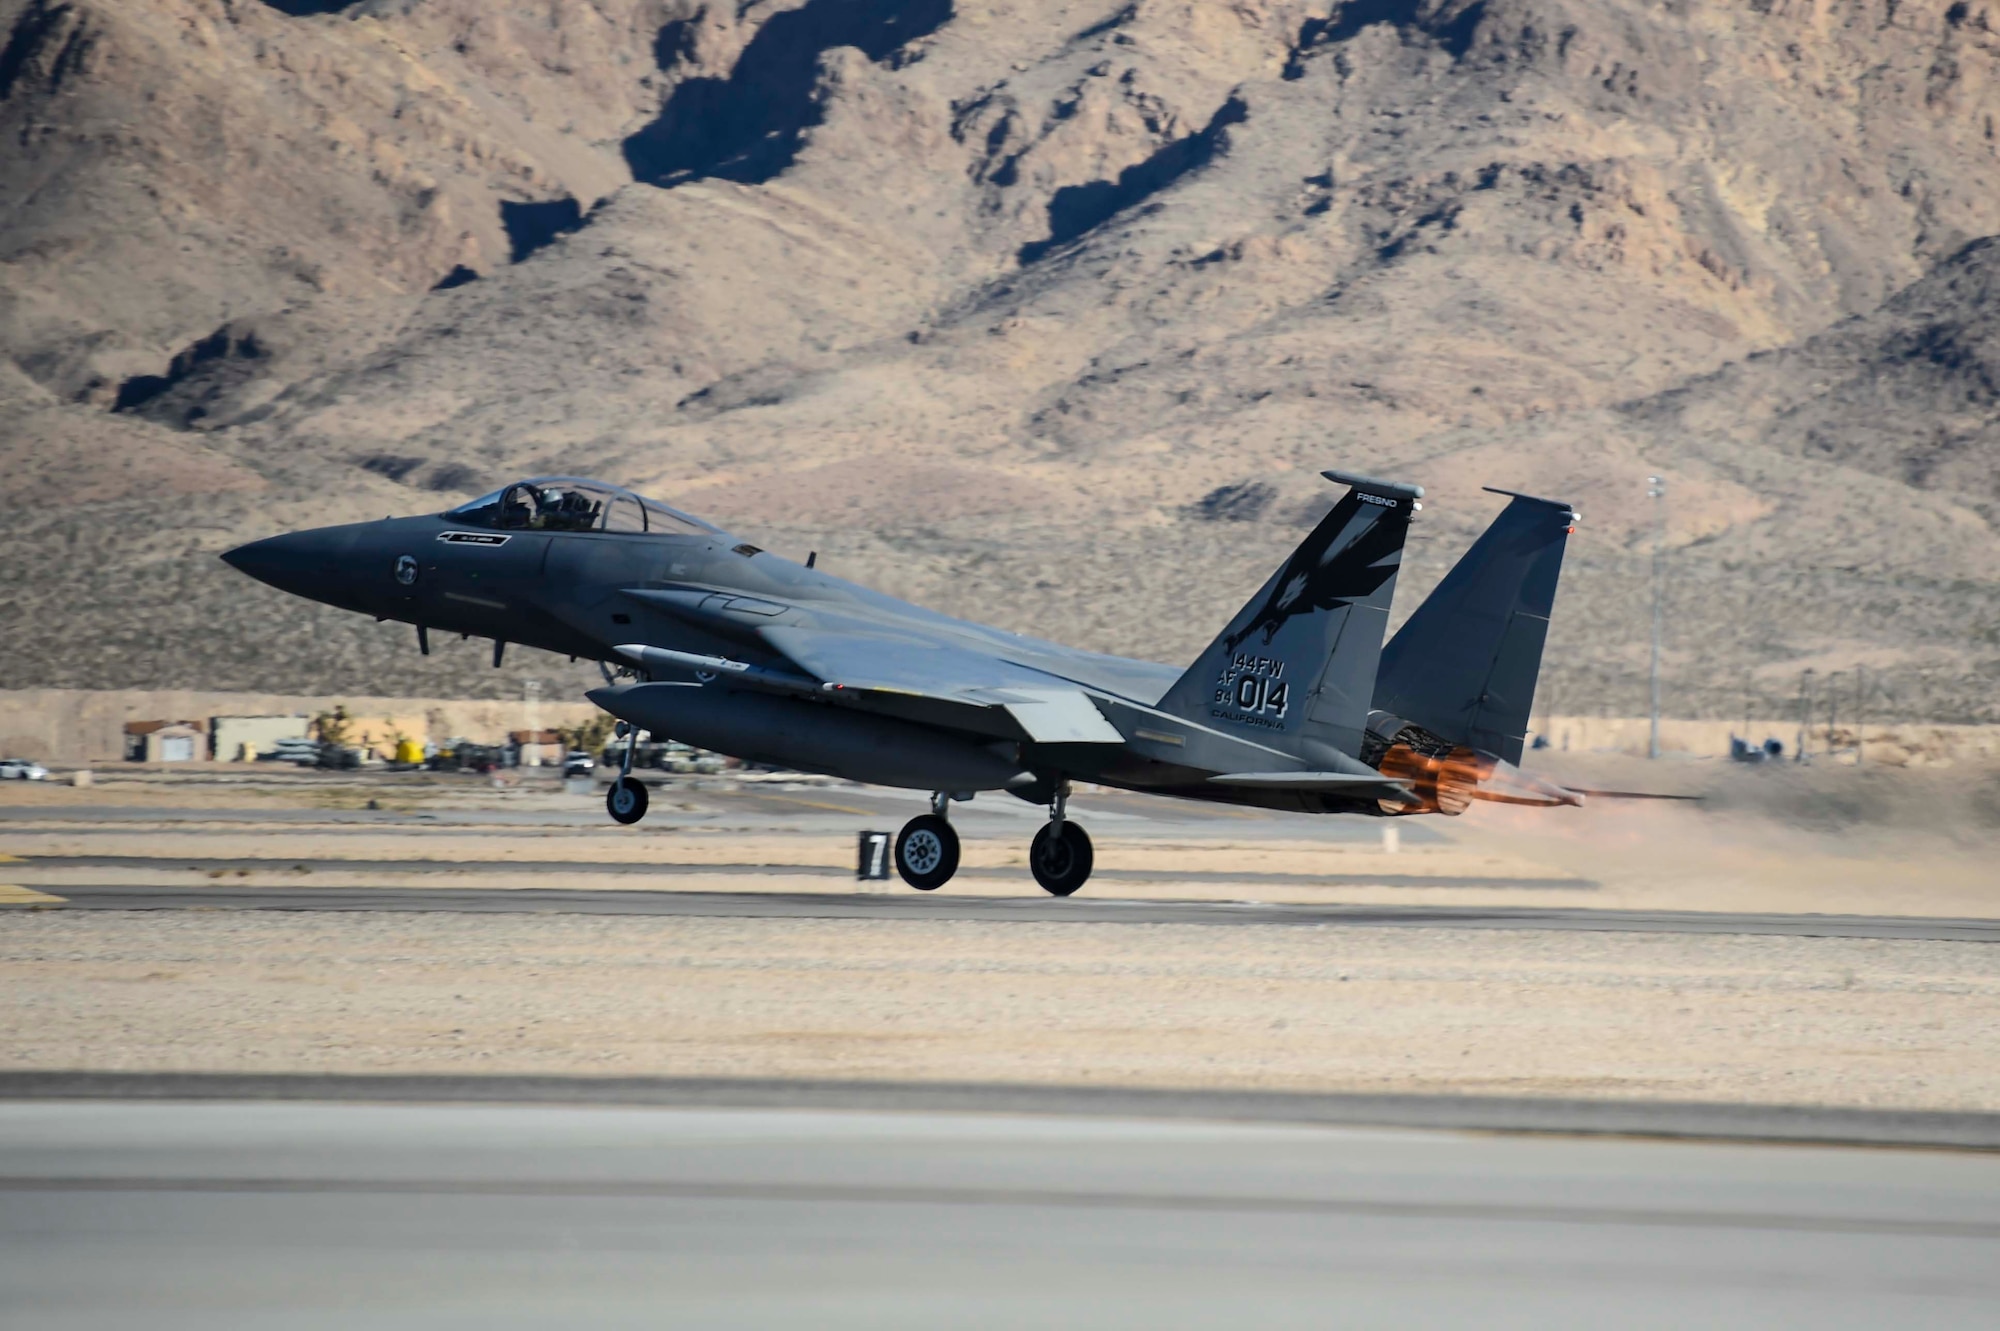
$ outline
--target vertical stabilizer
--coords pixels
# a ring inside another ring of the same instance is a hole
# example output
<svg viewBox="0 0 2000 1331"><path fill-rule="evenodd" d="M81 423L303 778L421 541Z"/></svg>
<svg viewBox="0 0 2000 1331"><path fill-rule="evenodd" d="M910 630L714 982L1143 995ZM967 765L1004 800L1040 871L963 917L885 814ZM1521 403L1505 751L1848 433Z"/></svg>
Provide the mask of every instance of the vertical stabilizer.
<svg viewBox="0 0 2000 1331"><path fill-rule="evenodd" d="M1358 756L1370 704L1391 597L1411 516L1422 493L1421 487L1328 471L1326 478L1353 487L1161 700L1159 709L1246 737L1314 763L1332 764L1331 751Z"/></svg>
<svg viewBox="0 0 2000 1331"><path fill-rule="evenodd" d="M1373 708L1419 726L1440 739L1517 763L1521 758L1565 545L1577 517L1570 504L1493 489L1512 500L1382 650Z"/></svg>

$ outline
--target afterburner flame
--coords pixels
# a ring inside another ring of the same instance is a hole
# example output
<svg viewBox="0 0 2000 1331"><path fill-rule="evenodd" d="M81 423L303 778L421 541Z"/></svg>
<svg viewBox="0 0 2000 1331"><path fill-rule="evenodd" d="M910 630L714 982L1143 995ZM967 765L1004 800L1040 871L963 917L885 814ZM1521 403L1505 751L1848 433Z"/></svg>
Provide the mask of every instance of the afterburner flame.
<svg viewBox="0 0 2000 1331"><path fill-rule="evenodd" d="M1436 813L1454 817L1463 812L1473 800L1540 807L1581 806L1584 801L1582 794L1522 772L1518 767L1503 760L1461 746L1442 756L1422 754L1407 745L1399 744L1389 748L1378 768L1385 776L1410 782L1416 805L1381 801L1383 812L1394 814Z"/></svg>

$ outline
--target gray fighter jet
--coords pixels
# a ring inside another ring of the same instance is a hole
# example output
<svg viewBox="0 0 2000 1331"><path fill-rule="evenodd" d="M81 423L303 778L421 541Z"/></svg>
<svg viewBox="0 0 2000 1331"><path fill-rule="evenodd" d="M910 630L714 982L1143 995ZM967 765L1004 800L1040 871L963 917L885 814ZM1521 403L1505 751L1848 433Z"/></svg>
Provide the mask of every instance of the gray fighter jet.
<svg viewBox="0 0 2000 1331"><path fill-rule="evenodd" d="M277 588L352 611L413 624L423 653L433 630L490 638L497 667L509 642L599 661L607 683L587 696L632 728L761 763L932 792L931 813L910 820L894 843L895 865L912 887L931 891L951 879L960 859L949 804L999 790L1050 810L1030 849L1031 872L1050 894L1074 894L1093 869L1091 840L1065 813L1072 782L1281 810L1390 816L1461 813L1475 799L1539 805L1581 804L1581 795L1518 771L1563 552L1577 516L1568 504L1505 491L1507 507L1385 647L1384 634L1406 534L1423 492L1416 486L1327 471L1348 492L1206 650L1186 669L1078 650L938 614L777 556L678 510L612 485L567 477L521 481L445 513L272 536L225 553L231 565ZM631 824L646 814L648 788L630 774L631 747L606 800L612 819Z"/></svg>

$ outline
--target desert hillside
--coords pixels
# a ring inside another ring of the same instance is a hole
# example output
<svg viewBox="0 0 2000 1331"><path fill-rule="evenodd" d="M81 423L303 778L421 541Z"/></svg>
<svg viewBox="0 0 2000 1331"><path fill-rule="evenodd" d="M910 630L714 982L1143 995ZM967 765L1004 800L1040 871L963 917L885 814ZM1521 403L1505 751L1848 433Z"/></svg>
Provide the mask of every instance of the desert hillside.
<svg viewBox="0 0 2000 1331"><path fill-rule="evenodd" d="M1565 497L1581 505L1542 700L1558 712L1632 712L1643 705L1651 473L1666 477L1670 589L1668 709L1689 716L1779 711L1802 670L1869 668L1883 719L2000 720L2000 0L358 0L0 0L0 449L12 476L0 674L7 684L486 694L583 672L530 654L496 675L473 643L421 660L401 629L313 609L232 575L213 552L284 527L441 507L520 472L599 473L926 604L1087 646L1187 660L1296 539L1327 498L1326 465L1416 480L1432 492L1399 601L1407 609L1498 506L1486 483Z"/></svg>

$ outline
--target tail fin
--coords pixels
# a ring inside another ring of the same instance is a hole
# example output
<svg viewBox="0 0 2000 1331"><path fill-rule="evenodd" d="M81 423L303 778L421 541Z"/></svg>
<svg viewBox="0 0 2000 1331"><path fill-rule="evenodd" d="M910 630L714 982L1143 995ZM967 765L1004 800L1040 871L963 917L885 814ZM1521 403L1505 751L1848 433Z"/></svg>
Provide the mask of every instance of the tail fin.
<svg viewBox="0 0 2000 1331"><path fill-rule="evenodd" d="M1565 546L1577 517L1570 504L1490 488L1512 500L1381 652L1380 672L1374 688L1374 709L1416 725L1451 744L1473 748L1513 763L1520 761Z"/></svg>
<svg viewBox="0 0 2000 1331"><path fill-rule="evenodd" d="M1353 487L1159 702L1161 711L1246 731L1246 738L1317 761L1329 761L1321 743L1350 756L1359 753L1404 539L1421 487L1327 471L1325 477Z"/></svg>

